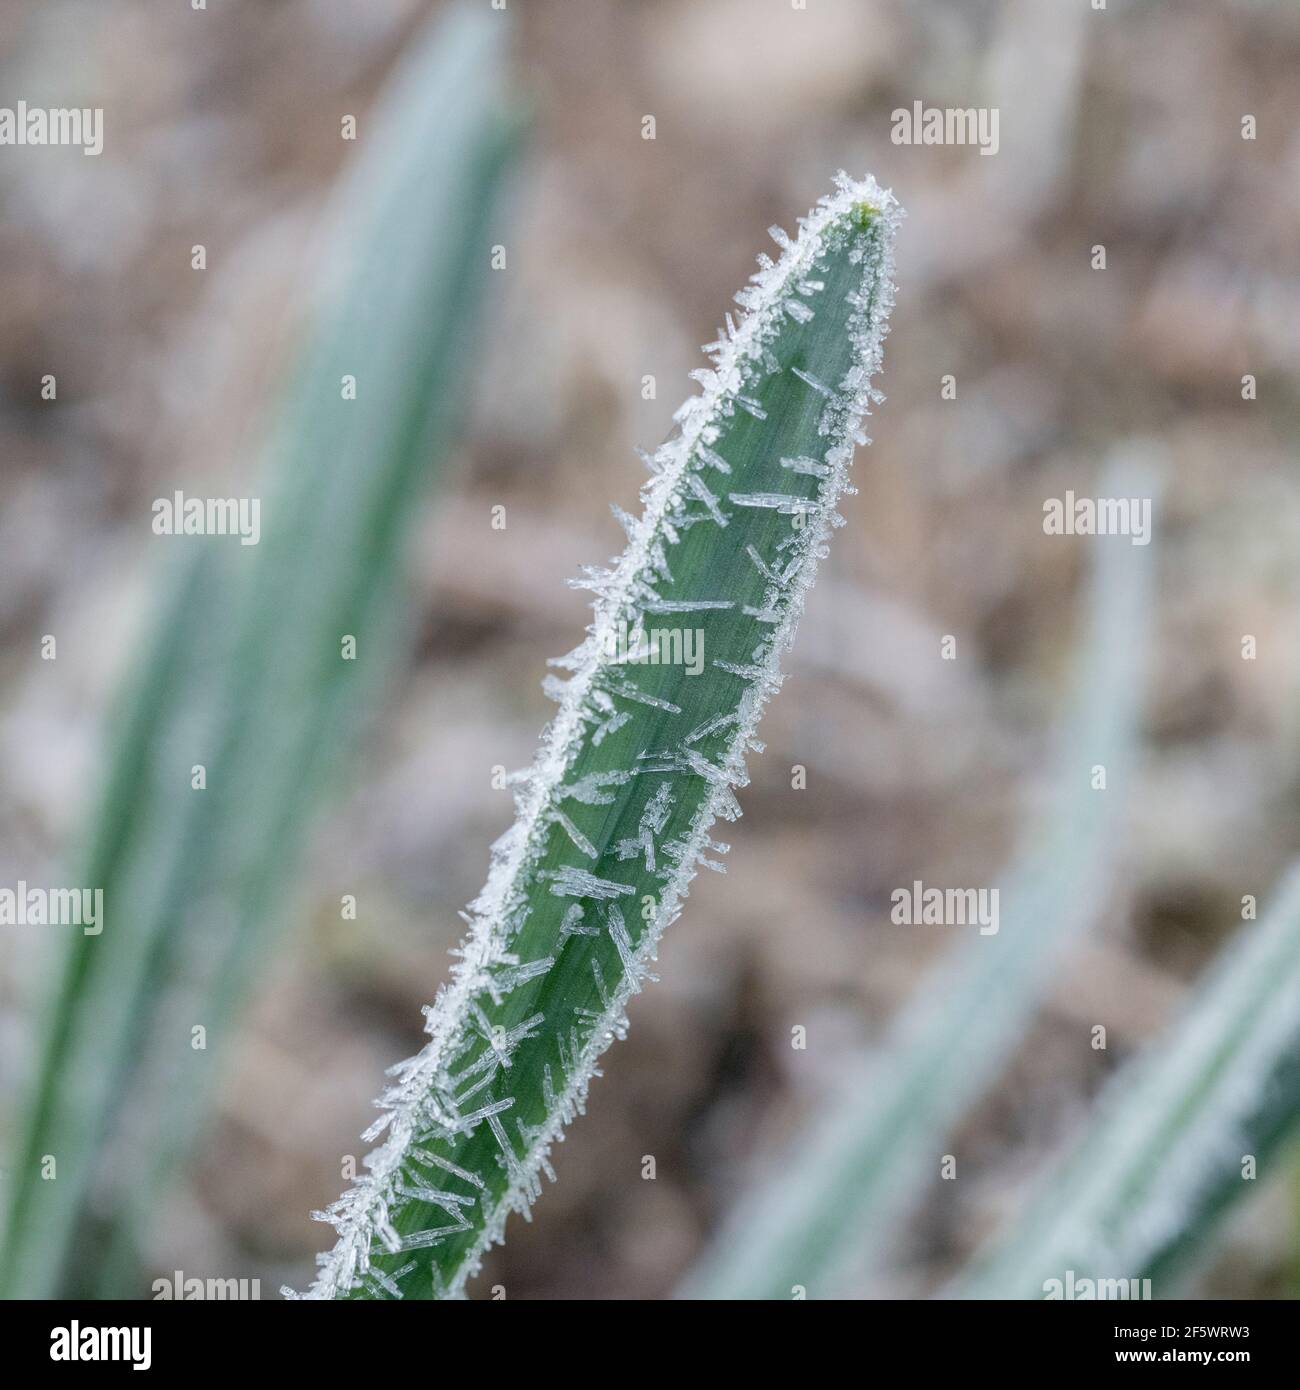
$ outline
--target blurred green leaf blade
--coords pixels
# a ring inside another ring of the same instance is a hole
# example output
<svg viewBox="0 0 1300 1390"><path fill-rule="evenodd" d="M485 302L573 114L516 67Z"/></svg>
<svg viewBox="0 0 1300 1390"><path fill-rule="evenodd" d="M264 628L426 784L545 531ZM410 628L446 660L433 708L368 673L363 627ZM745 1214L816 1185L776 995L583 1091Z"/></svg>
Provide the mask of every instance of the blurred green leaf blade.
<svg viewBox="0 0 1300 1390"><path fill-rule="evenodd" d="M991 1252L955 1287L966 1297L1039 1299L1052 1296L1052 1281L1123 1281L1150 1280L1154 1297L1169 1296L1230 1205L1250 1194L1272 1160L1300 1126L1300 873L1297 866L1275 890L1273 904L1258 922L1244 924L1228 941L1166 1036L1125 1066L1110 1080L1076 1145L1043 1181L1039 1196Z"/></svg>
<svg viewBox="0 0 1300 1390"><path fill-rule="evenodd" d="M168 584L175 591L160 617L154 652L123 705L102 803L91 830L86 872L105 892L106 932L69 943L7 1202L3 1291L9 1295L129 1291L137 1237L148 1226L168 1172L185 1152L213 1090L215 1067L255 973L275 942L294 865L314 816L339 774L400 647L406 609L402 589L410 532L433 469L449 452L463 410L494 243L501 238L502 192L518 133L504 74L509 17L455 5L418 36L375 115L362 121L356 157L330 209L308 338L269 444L260 542L256 547L192 537ZM41 1182L38 1163L45 1152L59 1156L58 1182ZM202 1019L208 1032L206 1052L190 1050L188 1024ZM206 767L207 790L190 790L192 764ZM356 638L357 660L343 659L342 638Z"/></svg>

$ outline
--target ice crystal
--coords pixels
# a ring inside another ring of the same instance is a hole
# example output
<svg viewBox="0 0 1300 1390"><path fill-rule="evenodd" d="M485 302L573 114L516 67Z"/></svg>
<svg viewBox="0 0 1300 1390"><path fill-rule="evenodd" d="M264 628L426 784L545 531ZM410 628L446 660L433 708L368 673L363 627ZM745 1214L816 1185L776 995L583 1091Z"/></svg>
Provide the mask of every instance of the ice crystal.
<svg viewBox="0 0 1300 1390"><path fill-rule="evenodd" d="M765 492L748 494L732 493L728 494L728 500L737 506L757 508L767 508L790 514L802 514L818 510L819 504L811 500L776 492Z"/></svg>
<svg viewBox="0 0 1300 1390"><path fill-rule="evenodd" d="M781 466L798 473L819 478L824 478L830 476L831 470L829 465L812 458L802 457L784 458L780 460Z"/></svg>

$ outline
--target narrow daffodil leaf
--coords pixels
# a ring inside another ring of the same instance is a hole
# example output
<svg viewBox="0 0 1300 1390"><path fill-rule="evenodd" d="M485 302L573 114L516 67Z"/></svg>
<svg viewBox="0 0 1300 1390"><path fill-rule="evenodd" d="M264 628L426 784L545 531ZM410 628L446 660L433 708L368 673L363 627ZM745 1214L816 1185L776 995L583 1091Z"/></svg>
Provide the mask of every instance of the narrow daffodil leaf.
<svg viewBox="0 0 1300 1390"><path fill-rule="evenodd" d="M307 276L312 315L268 445L260 540L249 547L215 535L154 541L172 550L150 641L112 725L117 736L78 880L103 890L104 932L68 939L50 1004L25 1123L8 1167L0 1292L13 1297L122 1296L139 1291L138 1258L168 1176L201 1125L241 1004L289 920L284 898L313 818L340 775L401 644L405 563L427 485L454 442L501 222L500 203L519 128L507 90L509 17L457 4L413 36L391 85L368 117L323 229L321 262ZM191 1046L195 1024L203 1029L203 1048Z"/></svg>
<svg viewBox="0 0 1300 1390"><path fill-rule="evenodd" d="M675 920L697 867L724 868L717 822L735 821L760 712L782 682L779 665L840 515L836 510L870 404L892 300L892 245L900 213L890 193L843 177L790 238L775 232L780 259L762 258L750 285L736 296L745 316L722 329L696 395L678 410L674 435L652 456L640 519L624 518L629 545L609 569L590 572L582 582L595 592L594 623L547 684L560 705L532 767L516 784L518 819L494 847L487 885L468 911L470 927L449 981L427 1012L428 1045L397 1068L368 1139L383 1139L358 1183L320 1216L336 1226L338 1242L320 1261L315 1297L457 1297L513 1211L528 1213L563 1128L582 1108L601 1053L625 1030L627 1001L644 985L664 928Z"/></svg>
<svg viewBox="0 0 1300 1390"><path fill-rule="evenodd" d="M1279 885L1259 922L1248 921L1230 938L1166 1036L1119 1071L1107 1086L1075 1147L1045 1179L1040 1194L991 1254L974 1266L955 1292L976 1298L1157 1298L1171 1296L1229 1205L1255 1190L1269 1163L1300 1125L1300 866Z"/></svg>

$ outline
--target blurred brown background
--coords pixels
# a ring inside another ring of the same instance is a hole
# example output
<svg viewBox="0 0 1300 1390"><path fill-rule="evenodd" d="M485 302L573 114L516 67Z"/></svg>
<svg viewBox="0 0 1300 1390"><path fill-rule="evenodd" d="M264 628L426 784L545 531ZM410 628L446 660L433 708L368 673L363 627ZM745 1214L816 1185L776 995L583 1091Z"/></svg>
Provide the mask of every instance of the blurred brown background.
<svg viewBox="0 0 1300 1390"><path fill-rule="evenodd" d="M164 1212L153 1250L157 1268L303 1283L331 1233L306 1215L336 1195L385 1066L419 1047L421 1018L511 807L490 769L525 765L551 707L538 689L546 659L575 645L586 610L565 579L621 545L606 502L631 507L642 473L633 446L654 447L774 221L789 229L840 168L875 174L907 207L881 406L839 537L766 725L725 879L703 875L592 1101L557 1156L560 1179L487 1269L515 1297L659 1297L669 1292L741 1183L747 1157L785 1136L843 1055L870 1044L948 938L888 923L889 890L901 883L991 881L1042 794L1043 754L1067 687L1086 552L1042 536L1042 499L1089 486L1110 449L1138 437L1168 450L1157 651L1121 889L964 1139L974 1181L936 1185L894 1256L898 1292L928 1287L1002 1220L1108 1072L1164 1022L1251 892L1262 895L1299 847L1295 616L1300 583L1296 362L1300 362L1300 8L1190 0L1090 7L1087 0L709 0L515 0L518 83L533 112L503 301L489 327L469 436L423 527L411 659L371 729L347 796L324 820L294 905L301 925L260 986L208 1142ZM0 14L5 91L57 101L69 82L109 113L102 158L0 159L0 872L9 883L65 856L98 786L107 709L162 571L147 528L150 501L175 489L225 496L256 475L258 441L309 293L297 270L346 153L339 116L366 112L427 5L410 0L160 3L9 1ZM1298 1257L1294 1166L1239 1211L1201 1288L1214 1294L1289 1293ZM30 1060L40 940L9 930L0 967L5 1111ZM890 111L914 103L1000 107L1000 152L891 144ZM32 678L43 633L59 634L57 670ZM1110 1051L1091 1051L1086 1031L1105 1002ZM358 894L361 922L337 921L338 892ZM39 400L43 373L58 375L58 405ZM483 520L501 502L512 520L497 534ZM961 659L939 662L939 637L952 633ZM1257 635L1259 660L1241 661L1241 634ZM808 767L808 790L791 791L791 765ZM196 242L209 247L206 273L189 268ZM1258 377L1258 401L1242 401L1242 374ZM790 1050L796 1022L818 1045Z"/></svg>

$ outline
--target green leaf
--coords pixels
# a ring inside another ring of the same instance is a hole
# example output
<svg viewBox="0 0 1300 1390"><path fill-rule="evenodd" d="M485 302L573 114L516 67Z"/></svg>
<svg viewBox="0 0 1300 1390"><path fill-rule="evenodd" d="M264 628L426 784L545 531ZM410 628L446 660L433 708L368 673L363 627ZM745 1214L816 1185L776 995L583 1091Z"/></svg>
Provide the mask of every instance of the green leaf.
<svg viewBox="0 0 1300 1390"><path fill-rule="evenodd" d="M675 919L698 864L721 868L713 824L739 815L736 799L762 707L780 685L779 663L829 539L880 356L892 296L891 254L898 209L887 192L841 178L839 188L804 219L794 242L774 229L782 258L767 261L738 299L748 315L712 345L713 368L695 374L704 389L679 410L677 433L654 455L640 519L623 518L630 541L612 570L589 573L596 618L583 645L560 662L572 678L551 685L560 707L531 770L517 783L518 821L495 848L487 887L473 904L460 960L429 1012L427 1048L399 1067L368 1140L387 1135L358 1184L323 1215L340 1233L312 1292L319 1297L458 1296L513 1210L526 1212L549 1169L550 1148L582 1105L599 1056L626 1027L625 1005L644 982L662 932Z"/></svg>
<svg viewBox="0 0 1300 1390"><path fill-rule="evenodd" d="M1247 923L1230 939L1165 1039L1121 1069L1108 1084L1078 1143L1042 1184L1041 1194L995 1249L956 1288L966 1297L1040 1299L1052 1292L1049 1280L1151 1280L1154 1296L1168 1296L1231 1204L1248 1194L1300 1124L1300 867L1295 867L1275 891L1273 905L1258 923Z"/></svg>
<svg viewBox="0 0 1300 1390"><path fill-rule="evenodd" d="M337 197L324 265L315 277L311 334L271 440L260 544L211 537L157 542L188 552L167 578L168 601L153 649L119 718L104 799L92 828L83 881L104 889L105 931L70 943L10 1188L0 1288L9 1295L44 1296L58 1288L116 1294L129 1287L134 1241L147 1226L167 1170L183 1153L203 1113L240 1002L280 931L284 892L312 818L339 772L400 645L406 544L433 467L448 454L461 410L493 244L502 239L497 204L518 123L510 116L505 67L506 16L456 6L416 41L376 115L362 123L356 160ZM57 1156L57 1181L40 1180L44 1154ZM192 1025L207 1028L207 1050L190 1048ZM190 768L205 766L207 790L191 790ZM344 635L356 637L356 660L344 660ZM343 377L356 377L355 400L344 396Z"/></svg>

